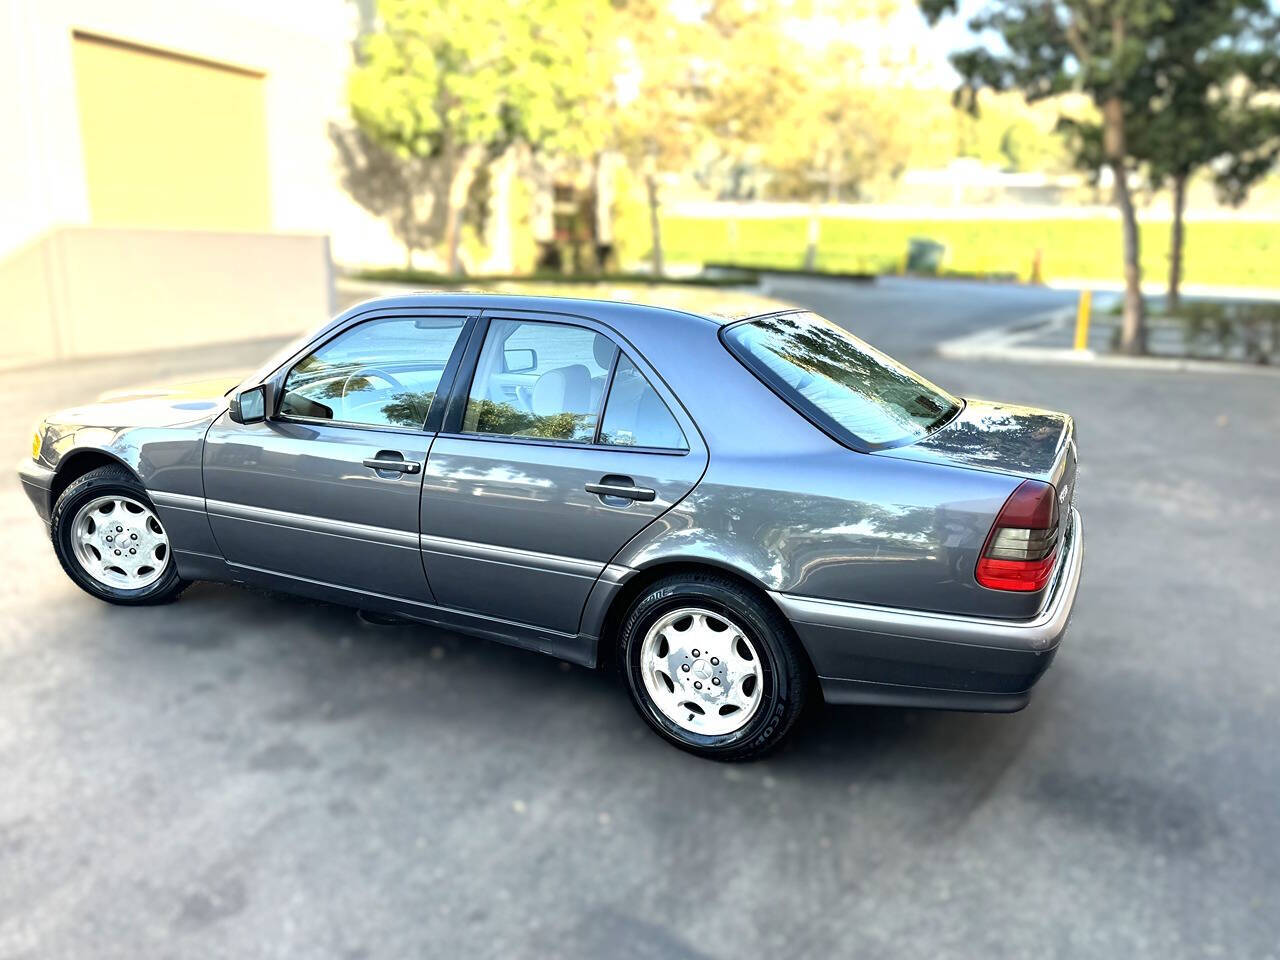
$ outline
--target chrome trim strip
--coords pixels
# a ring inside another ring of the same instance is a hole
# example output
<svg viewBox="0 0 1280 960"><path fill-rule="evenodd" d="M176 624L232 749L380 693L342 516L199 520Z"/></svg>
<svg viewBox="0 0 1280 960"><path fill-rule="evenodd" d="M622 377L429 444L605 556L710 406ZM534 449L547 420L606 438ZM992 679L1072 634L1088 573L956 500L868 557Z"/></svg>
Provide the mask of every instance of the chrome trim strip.
<svg viewBox="0 0 1280 960"><path fill-rule="evenodd" d="M355 429L368 430L412 436L418 438L430 438L432 434L420 428L373 424L291 415L278 415L273 420L281 422Z"/></svg>
<svg viewBox="0 0 1280 960"><path fill-rule="evenodd" d="M600 574L600 578L603 582L616 584L624 582L628 578L637 571L633 568L618 564L609 563Z"/></svg>
<svg viewBox="0 0 1280 960"><path fill-rule="evenodd" d="M771 595L789 619L796 622L819 624L855 631L1013 650L1045 651L1053 648L1065 632L1079 586L1084 552L1082 522L1079 513L1073 507L1069 550L1043 611L1032 620L1016 621L922 612L864 604L809 598L770 591Z"/></svg>
<svg viewBox="0 0 1280 960"><path fill-rule="evenodd" d="M149 496L157 507L163 507L201 512L206 512L206 501L204 497L161 491L148 491Z"/></svg>
<svg viewBox="0 0 1280 960"><path fill-rule="evenodd" d="M418 549L418 537L416 531L406 531L291 512L214 500L206 500L210 516L298 529L320 534L383 544L406 549Z"/></svg>
<svg viewBox="0 0 1280 960"><path fill-rule="evenodd" d="M605 567L604 563L508 547L430 535L420 535L419 541L424 552L512 566L524 567L594 580L598 577Z"/></svg>

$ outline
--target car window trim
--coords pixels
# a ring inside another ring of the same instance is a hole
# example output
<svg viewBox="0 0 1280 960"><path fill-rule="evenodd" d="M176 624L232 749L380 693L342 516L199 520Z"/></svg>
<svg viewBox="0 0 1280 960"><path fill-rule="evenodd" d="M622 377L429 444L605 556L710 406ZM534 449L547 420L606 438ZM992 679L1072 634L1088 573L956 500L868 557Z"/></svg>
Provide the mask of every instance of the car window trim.
<svg viewBox="0 0 1280 960"><path fill-rule="evenodd" d="M392 311L357 315L347 322L325 331L322 335L304 346L281 365L267 380L275 385L274 408L269 419L277 422L327 425L411 435L421 435L439 431L428 428L432 421L432 415L438 406L442 407L441 396L452 397L452 378L456 376L462 355L479 318L479 310L461 311L449 309L410 309L398 308ZM456 317L463 320L462 328L441 373L441 377L424 421L417 427L284 415L279 412L285 393L284 386L289 374L301 360L359 326L376 321L400 319L443 318Z"/></svg>
<svg viewBox="0 0 1280 960"><path fill-rule="evenodd" d="M460 433L467 400L470 394L477 368L479 355L490 328L490 318L481 310L464 349L459 374L454 380L443 415L440 431L441 435L454 435Z"/></svg>
<svg viewBox="0 0 1280 960"><path fill-rule="evenodd" d="M341 420L294 416L278 415L270 419L274 422L294 424L301 424L311 426L329 426L350 429L370 430L379 432L418 437L428 434L428 431L415 427L401 427L389 425L372 424Z"/></svg>
<svg viewBox="0 0 1280 960"><path fill-rule="evenodd" d="M528 445L543 447L555 447L578 451L617 452L671 456L688 456L692 451L688 449L615 445L585 441L572 441L553 438L527 437L511 435L452 432L442 432L437 435L438 439L461 440L480 442L493 442Z"/></svg>
<svg viewBox="0 0 1280 960"><path fill-rule="evenodd" d="M594 446L602 445L601 438L604 416L622 354L619 344L614 343L614 355L601 393L599 409L591 443Z"/></svg>

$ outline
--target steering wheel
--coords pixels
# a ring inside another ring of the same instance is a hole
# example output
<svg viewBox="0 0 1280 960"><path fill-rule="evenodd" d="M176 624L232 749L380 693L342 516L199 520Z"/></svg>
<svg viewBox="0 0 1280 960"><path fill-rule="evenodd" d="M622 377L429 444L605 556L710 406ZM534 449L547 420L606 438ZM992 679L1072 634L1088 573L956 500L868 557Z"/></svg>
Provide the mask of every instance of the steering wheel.
<svg viewBox="0 0 1280 960"><path fill-rule="evenodd" d="M368 365L357 368L349 373L343 383L340 392L340 399L345 403L349 387L353 379L361 375L368 375L382 380L387 383L394 389L400 392L408 392L407 388L393 375L375 366Z"/></svg>

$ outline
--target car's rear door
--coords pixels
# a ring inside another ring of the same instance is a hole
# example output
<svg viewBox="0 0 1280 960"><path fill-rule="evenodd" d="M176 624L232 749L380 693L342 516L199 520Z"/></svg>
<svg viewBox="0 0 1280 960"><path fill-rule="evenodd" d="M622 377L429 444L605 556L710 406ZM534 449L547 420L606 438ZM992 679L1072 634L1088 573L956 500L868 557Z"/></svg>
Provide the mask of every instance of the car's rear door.
<svg viewBox="0 0 1280 960"><path fill-rule="evenodd" d="M434 434L426 425L435 396L446 399L472 324L465 311L420 310L376 313L356 321L288 361L276 374L278 405L267 421L240 425L225 415L210 428L205 446L203 471L209 518L219 549L247 580L305 581L351 593L428 603L433 600L418 549L418 516L423 470Z"/></svg>
<svg viewBox="0 0 1280 960"><path fill-rule="evenodd" d="M589 318L530 312L486 312L472 338L439 434L428 457L421 507L423 559L438 605L566 633L576 633L587 594L607 563L628 540L685 496L698 483L708 456L695 426L649 364L610 330Z"/></svg>

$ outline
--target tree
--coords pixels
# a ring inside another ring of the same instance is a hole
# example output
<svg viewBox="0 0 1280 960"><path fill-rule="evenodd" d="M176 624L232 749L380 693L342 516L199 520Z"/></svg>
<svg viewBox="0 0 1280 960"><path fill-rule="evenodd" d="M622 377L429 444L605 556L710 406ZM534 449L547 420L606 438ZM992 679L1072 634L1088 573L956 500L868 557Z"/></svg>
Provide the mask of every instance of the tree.
<svg viewBox="0 0 1280 960"><path fill-rule="evenodd" d="M1154 186L1170 185L1173 198L1167 307L1172 311L1179 307L1185 243L1184 217L1188 182L1197 170L1218 162L1225 164L1218 189L1222 199L1234 204L1242 203L1253 184L1273 168L1279 148L1275 118L1280 109L1266 98L1274 95L1280 76L1275 75L1275 19L1266 0L1178 0L1177 23L1164 38L1145 78L1151 89L1151 107L1134 117L1137 155L1147 161L1149 178Z"/></svg>
<svg viewBox="0 0 1280 960"><path fill-rule="evenodd" d="M702 78L695 59L702 24L674 17L669 3L658 0L627 0L617 11L611 30L601 32L600 41L616 56L617 72L610 87L608 109L612 128L611 143L641 175L645 189L651 238L650 253L652 273L657 277L665 273L660 214L660 175L665 171L683 168L691 159L704 132L700 122Z"/></svg>
<svg viewBox="0 0 1280 960"><path fill-rule="evenodd" d="M374 215L388 220L395 236L404 245L406 269L412 269L415 251L428 247L431 237L438 233L439 211L433 200L439 189L437 169L427 161L413 156L401 156L383 147L358 128L330 124L329 134L341 166L341 181L344 188L362 206Z"/></svg>
<svg viewBox="0 0 1280 960"><path fill-rule="evenodd" d="M1152 43L1147 56L1132 78L1126 121L1130 153L1144 168L1152 188L1170 187L1172 211L1167 307L1172 311L1179 306L1185 242L1184 216L1188 183L1198 170L1216 164L1220 169L1219 194L1225 202L1242 203L1252 185L1274 166L1278 149L1274 95L1280 78L1274 53L1277 21L1266 0L1170 0L1174 20ZM1102 132L1097 124L1076 121L1074 130L1083 163L1096 163Z"/></svg>
<svg viewBox="0 0 1280 960"><path fill-rule="evenodd" d="M1137 161L1131 149L1128 122L1146 93L1135 80L1148 61L1155 42L1174 25L1175 3L1170 0L992 0L968 24L975 35L991 31L1001 36L1002 46L980 46L954 54L951 61L963 78L957 101L973 106L979 88L1020 89L1030 101L1079 90L1088 94L1101 112L1100 154L1114 181L1115 200L1121 214L1125 287L1120 349L1134 354L1145 350L1145 316L1141 288L1140 239L1130 179ZM931 21L957 9L958 0L922 0L922 8Z"/></svg>
<svg viewBox="0 0 1280 960"><path fill-rule="evenodd" d="M699 6L674 4L666 0L617 0L612 42L616 72L610 109L614 146L642 174L650 221L652 271L660 275L664 270L661 230L661 174L685 169L698 162L705 167L734 163L777 135L783 103L794 93L793 71L785 52L790 49L780 27L796 6L787 0L708 0Z"/></svg>
<svg viewBox="0 0 1280 960"><path fill-rule="evenodd" d="M444 240L450 272L461 273L460 243L463 215L471 185L481 164L518 140L542 149L581 150L595 131L581 107L590 97L599 78L592 74L588 40L592 23L601 13L601 5L590 0L466 0L378 0L377 29L360 39L357 62L348 82L348 97L355 122L370 138L401 157L432 161L442 166L445 189Z"/></svg>

